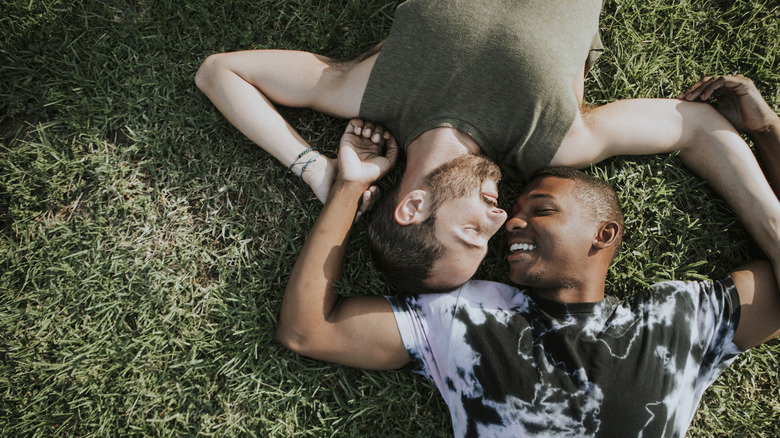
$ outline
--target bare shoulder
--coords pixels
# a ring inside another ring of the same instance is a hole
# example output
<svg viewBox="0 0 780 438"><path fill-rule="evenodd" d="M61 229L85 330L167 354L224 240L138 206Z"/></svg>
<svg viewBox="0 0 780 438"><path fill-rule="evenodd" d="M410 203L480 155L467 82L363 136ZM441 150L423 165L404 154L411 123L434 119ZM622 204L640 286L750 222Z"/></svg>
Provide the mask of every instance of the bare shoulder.
<svg viewBox="0 0 780 438"><path fill-rule="evenodd" d="M354 118L359 116L359 110L363 95L368 83L371 72L384 43L379 44L353 60L347 61L341 61L330 59L325 60L328 66L323 73L323 81L326 86L322 87L322 91L311 108L331 115L346 118Z"/></svg>
<svg viewBox="0 0 780 438"><path fill-rule="evenodd" d="M556 153L550 163L551 166L559 166L579 168L583 168L588 166L597 160L599 155L599 149L594 141L594 129L592 125L588 123L589 116L581 110L577 112L573 121L568 131Z"/></svg>

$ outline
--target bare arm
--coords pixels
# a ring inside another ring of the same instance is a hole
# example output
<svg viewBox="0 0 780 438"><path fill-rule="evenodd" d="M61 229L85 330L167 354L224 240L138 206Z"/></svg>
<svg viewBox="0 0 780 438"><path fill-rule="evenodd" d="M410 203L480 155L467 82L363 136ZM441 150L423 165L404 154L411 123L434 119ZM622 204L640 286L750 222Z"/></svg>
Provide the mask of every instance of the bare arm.
<svg viewBox="0 0 780 438"><path fill-rule="evenodd" d="M708 104L684 100L662 99L622 100L593 110L576 121L573 129L555 159L571 161L569 165L581 167L614 155L636 155L680 151L680 157L687 166L704 179L730 204L753 237L769 257L771 263L755 262L735 270L732 274L738 289L742 306L740 322L734 342L742 348L750 348L778 335L780 328L780 297L775 279L780 271L780 203L749 148L729 121L717 110ZM758 94L751 92L742 97L742 107L762 108L762 119L770 121L753 128L748 134L755 139L769 178L780 184L780 139L776 114L766 114L768 106Z"/></svg>
<svg viewBox="0 0 780 438"><path fill-rule="evenodd" d="M310 146L280 115L272 102L285 106L309 108L339 117L357 117L361 99L376 55L355 63L338 63L325 57L305 52L270 50L257 50L212 55L205 60L196 74L195 80L197 85L234 126L254 142L277 158L285 167L289 167ZM302 176L324 203L335 173L335 162L312 151L300 157L301 164L317 157ZM294 166L293 171L300 175L302 166Z"/></svg>
<svg viewBox="0 0 780 438"><path fill-rule="evenodd" d="M777 193L780 176L780 119L763 98L751 80L741 75L718 77L705 77L684 92L681 98L689 101L709 99L713 94L719 95L719 103L715 108L729 120L736 128L745 133L753 140L762 162L765 173ZM731 274L737 287L741 304L741 317L734 341L740 348L748 349L774 338L780 334L780 295L776 278L771 265L766 262L754 262L735 270ZM772 244L777 247L780 243L776 241Z"/></svg>
<svg viewBox="0 0 780 438"><path fill-rule="evenodd" d="M728 120L709 104L672 99L634 99L615 102L593 110L578 119L554 159L560 165L583 167L614 155L632 155L677 152L686 166L709 183L732 207L744 225L769 258L776 272L780 272L780 213L780 204L749 147Z"/></svg>
<svg viewBox="0 0 780 438"><path fill-rule="evenodd" d="M740 297L740 319L734 339L734 343L742 349L747 350L772 339L780 334L780 294L772 267L767 261L756 261L736 269L730 273L734 281Z"/></svg>
<svg viewBox="0 0 780 438"><path fill-rule="evenodd" d="M763 98L751 79L741 75L723 76L705 77L683 93L680 98L689 101L706 100L715 95L719 96L719 101L715 108L738 130L746 134L752 139L761 158L765 173L771 185L780 183L780 160L775 159L780 155L780 118Z"/></svg>
<svg viewBox="0 0 780 438"><path fill-rule="evenodd" d="M350 228L359 200L371 182L383 175L397 156L397 147L388 134L383 137L389 142L386 157L376 155L378 148L374 148L372 153L365 154L371 141L355 133L355 127L360 125L360 121L351 121L343 139L339 154L339 176L319 217L310 233L294 267L283 299L277 334L278 339L289 348L308 357L355 367L370 369L396 369L406 364L409 359L400 336L391 307L384 298L376 296L341 298L333 292L340 277ZM350 142L361 142L356 148Z"/></svg>

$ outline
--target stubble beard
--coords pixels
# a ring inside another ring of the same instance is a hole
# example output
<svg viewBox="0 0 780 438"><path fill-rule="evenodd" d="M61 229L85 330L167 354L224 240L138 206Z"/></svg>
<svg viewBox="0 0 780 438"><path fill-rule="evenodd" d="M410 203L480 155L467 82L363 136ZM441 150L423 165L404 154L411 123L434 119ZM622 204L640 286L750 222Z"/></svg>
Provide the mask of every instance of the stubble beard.
<svg viewBox="0 0 780 438"><path fill-rule="evenodd" d="M519 286L532 290L544 296L545 291L559 291L575 289L577 286L575 282L571 280L556 278L551 280L544 270L538 269L539 270L525 272L519 280L514 282Z"/></svg>

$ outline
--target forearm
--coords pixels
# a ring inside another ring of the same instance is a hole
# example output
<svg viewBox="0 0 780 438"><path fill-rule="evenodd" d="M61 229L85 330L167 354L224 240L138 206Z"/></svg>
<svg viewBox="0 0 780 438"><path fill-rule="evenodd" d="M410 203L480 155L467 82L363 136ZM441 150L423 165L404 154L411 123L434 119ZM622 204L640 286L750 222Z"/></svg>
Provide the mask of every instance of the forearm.
<svg viewBox="0 0 780 438"><path fill-rule="evenodd" d="M586 114L587 121L591 124L595 139L594 144L606 144L600 159L614 155L652 154L679 151L679 156L687 167L703 179L729 203L752 236L772 260L780 263L780 247L774 243L780 241L780 203L768 183L752 151L729 121L708 104L664 99L644 99L615 102Z"/></svg>
<svg viewBox="0 0 780 438"><path fill-rule="evenodd" d="M687 142L687 146L680 151L680 157L687 166L711 185L729 204L753 238L772 261L780 261L780 248L776 244L780 239L780 204L755 156L748 146L728 121L707 104L693 104L702 109L702 119L694 121L697 127Z"/></svg>
<svg viewBox="0 0 780 438"><path fill-rule="evenodd" d="M334 292L336 284L341 276L344 257L348 240L348 236L360 197L367 187L359 184L336 181L330 193L329 198L308 236L291 274L283 299L277 332L277 337L288 346L303 344L307 336L318 331L318 327L325 323L340 298Z"/></svg>
<svg viewBox="0 0 780 438"><path fill-rule="evenodd" d="M771 124L768 129L756 132L751 132L747 134L752 140L760 158L761 164L765 174L777 195L780 185L780 118L776 118L775 123Z"/></svg>

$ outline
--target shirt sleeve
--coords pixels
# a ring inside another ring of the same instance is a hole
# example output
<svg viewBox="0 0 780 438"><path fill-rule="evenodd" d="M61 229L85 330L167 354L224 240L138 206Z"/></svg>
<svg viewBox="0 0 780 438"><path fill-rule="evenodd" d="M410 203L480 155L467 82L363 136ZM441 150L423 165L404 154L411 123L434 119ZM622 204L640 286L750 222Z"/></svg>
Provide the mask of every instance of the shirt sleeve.
<svg viewBox="0 0 780 438"><path fill-rule="evenodd" d="M595 64L598 59L603 53L604 49L600 35L600 32L597 31L593 38L586 61L585 68L585 74L587 74Z"/></svg>
<svg viewBox="0 0 780 438"><path fill-rule="evenodd" d="M421 375L434 382L439 388L443 388L446 383L446 359L449 353L451 323L457 299L449 294L426 294L417 296L399 297L385 297L392 307L400 333L406 349L411 359L410 370Z"/></svg>
<svg viewBox="0 0 780 438"><path fill-rule="evenodd" d="M740 318L740 299L734 283L730 276L720 281L695 283L699 286L698 315L697 319L699 328L700 340L704 353L702 359L700 377L711 383L742 351L733 341Z"/></svg>
<svg viewBox="0 0 780 438"><path fill-rule="evenodd" d="M654 286L654 293L652 311L669 331L672 337L662 339L680 339L670 348L683 349L690 358L685 365L686 373L692 373L697 376L695 386L697 392L703 392L734 360L742 351L734 344L733 340L739 320L740 304L738 293L731 277L727 277L719 281L701 281L691 282L675 281L660 283Z"/></svg>

